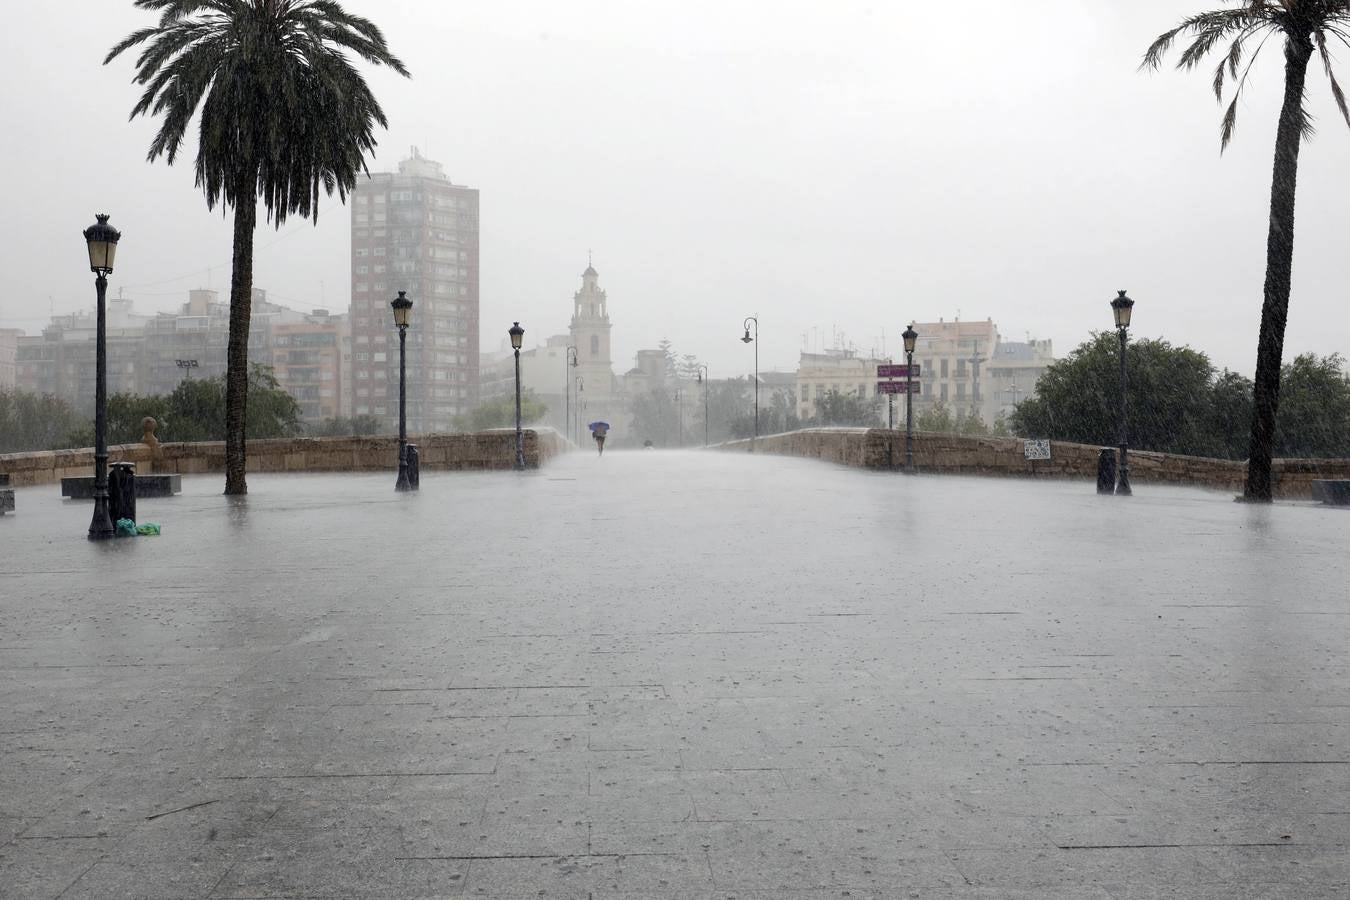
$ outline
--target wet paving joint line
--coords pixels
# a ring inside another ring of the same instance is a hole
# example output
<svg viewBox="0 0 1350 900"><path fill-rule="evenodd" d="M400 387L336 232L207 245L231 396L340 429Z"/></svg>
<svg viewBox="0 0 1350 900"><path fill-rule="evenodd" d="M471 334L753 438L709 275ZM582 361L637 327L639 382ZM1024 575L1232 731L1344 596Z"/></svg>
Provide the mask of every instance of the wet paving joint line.
<svg viewBox="0 0 1350 900"><path fill-rule="evenodd" d="M430 720L439 720L443 719L460 720L501 719L536 719L559 718L587 718L588 714L503 714L501 715L455 715L433 716L429 717Z"/></svg>
<svg viewBox="0 0 1350 900"><path fill-rule="evenodd" d="M877 613L865 612L838 612L836 613L808 613L809 616L816 617L874 617Z"/></svg>
<svg viewBox="0 0 1350 900"><path fill-rule="evenodd" d="M1002 677L974 677L967 680L982 681L1032 681L1055 680L1082 680L1088 676L1006 676Z"/></svg>
<svg viewBox="0 0 1350 900"><path fill-rule="evenodd" d="M218 798L192 804L163 812L146 816L144 820L149 821L165 816L202 807L219 802Z"/></svg>
<svg viewBox="0 0 1350 900"><path fill-rule="evenodd" d="M619 859L643 857L675 858L678 854L653 852L633 852L631 853L590 853L580 854L558 853L487 854L477 855L440 855L418 856L396 856L392 858L398 861L430 861L521 860L544 859L555 860L578 859Z"/></svg>
<svg viewBox="0 0 1350 900"><path fill-rule="evenodd" d="M1024 614L1019 611L973 611L971 612L947 612L941 614L947 616L1018 616Z"/></svg>
<svg viewBox="0 0 1350 900"><path fill-rule="evenodd" d="M1160 765L1179 766L1205 766L1209 765L1222 766L1266 765L1271 766L1294 765L1350 765L1350 760L1214 760L1210 761L1162 761Z"/></svg>
<svg viewBox="0 0 1350 900"><path fill-rule="evenodd" d="M1093 845L1057 845L1057 849L1068 851L1155 849L1209 849L1295 847L1300 846L1287 841L1277 842L1215 843L1176 843L1154 844L1115 844Z"/></svg>
<svg viewBox="0 0 1350 900"><path fill-rule="evenodd" d="M490 775L497 774L497 767L490 770L417 771L337 773L262 775L248 775L240 776L234 775L216 776L218 780L226 781L247 780L301 780L383 778L457 776L466 775Z"/></svg>

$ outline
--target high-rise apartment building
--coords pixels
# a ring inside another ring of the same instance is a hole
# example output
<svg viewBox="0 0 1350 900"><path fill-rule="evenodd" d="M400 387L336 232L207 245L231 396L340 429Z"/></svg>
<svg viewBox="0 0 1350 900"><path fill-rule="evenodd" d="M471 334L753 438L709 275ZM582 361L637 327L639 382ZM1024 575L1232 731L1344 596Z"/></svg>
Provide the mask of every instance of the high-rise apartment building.
<svg viewBox="0 0 1350 900"><path fill-rule="evenodd" d="M425 158L414 147L411 157L400 162L397 173L377 173L359 183L351 198L352 253L351 336L351 414L374 415L392 429L398 422L399 348L389 304L402 289L413 302L407 338L407 425L413 433L450 429L453 416L471 409L477 402L479 375L479 190L451 183L438 163Z"/></svg>

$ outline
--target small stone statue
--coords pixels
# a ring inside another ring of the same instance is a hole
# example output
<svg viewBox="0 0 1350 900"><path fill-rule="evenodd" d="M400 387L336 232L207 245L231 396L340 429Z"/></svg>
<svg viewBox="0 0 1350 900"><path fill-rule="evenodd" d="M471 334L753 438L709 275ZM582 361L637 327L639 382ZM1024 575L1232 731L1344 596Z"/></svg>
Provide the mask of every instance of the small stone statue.
<svg viewBox="0 0 1350 900"><path fill-rule="evenodd" d="M143 435L141 442L155 451L159 450L160 443L154 433L157 426L156 420L152 417L146 416L142 421Z"/></svg>

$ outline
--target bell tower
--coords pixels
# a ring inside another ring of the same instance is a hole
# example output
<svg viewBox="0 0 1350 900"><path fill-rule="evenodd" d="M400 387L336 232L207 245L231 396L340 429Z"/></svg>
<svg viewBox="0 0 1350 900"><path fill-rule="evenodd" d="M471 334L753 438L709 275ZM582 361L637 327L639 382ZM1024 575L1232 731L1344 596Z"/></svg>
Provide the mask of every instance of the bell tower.
<svg viewBox="0 0 1350 900"><path fill-rule="evenodd" d="M577 349L578 362L580 367L612 373L610 342L611 323L608 315L606 292L598 287L598 273L588 261L588 266L582 274L583 283L581 289L574 293L574 310L570 325L571 342Z"/></svg>

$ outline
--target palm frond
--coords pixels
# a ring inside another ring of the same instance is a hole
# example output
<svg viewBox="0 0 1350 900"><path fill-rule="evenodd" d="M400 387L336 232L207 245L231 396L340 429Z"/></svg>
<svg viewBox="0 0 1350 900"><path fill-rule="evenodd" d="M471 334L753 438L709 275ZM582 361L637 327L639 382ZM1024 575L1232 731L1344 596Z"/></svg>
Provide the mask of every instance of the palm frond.
<svg viewBox="0 0 1350 900"><path fill-rule="evenodd" d="M1317 48L1330 84L1333 97L1337 106L1348 126L1350 126L1350 108L1348 108L1345 94L1336 78L1325 36L1320 30L1316 35Z"/></svg>
<svg viewBox="0 0 1350 900"><path fill-rule="evenodd" d="M406 76L407 68L390 51L380 30L365 18L348 13L337 0L134 0L137 7L159 13L159 25L134 32L112 48L105 63L140 45L133 81L145 87L131 114L156 116L161 122L147 155L174 162L197 118L195 179L210 207L261 201L278 228L290 214L316 218L320 196L336 192L344 201L376 145L375 129L387 126L386 116L351 60L358 57L371 64L387 66Z"/></svg>

